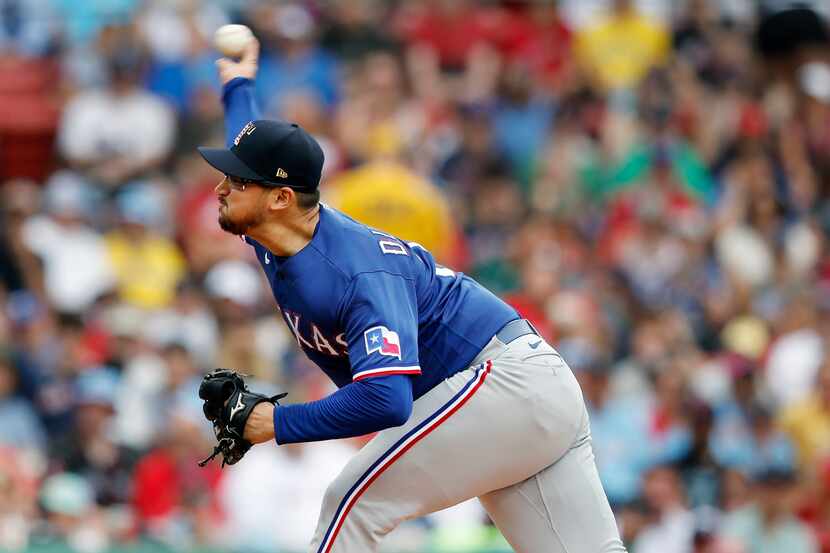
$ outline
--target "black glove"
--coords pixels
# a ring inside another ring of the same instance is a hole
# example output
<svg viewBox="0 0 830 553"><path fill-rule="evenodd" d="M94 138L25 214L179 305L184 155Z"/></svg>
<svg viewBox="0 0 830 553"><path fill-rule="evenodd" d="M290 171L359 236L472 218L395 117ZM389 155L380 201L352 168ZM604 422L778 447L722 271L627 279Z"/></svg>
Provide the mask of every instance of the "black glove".
<svg viewBox="0 0 830 553"><path fill-rule="evenodd" d="M214 430L218 443L209 457L198 464L203 467L219 453L223 456L222 466L236 464L253 445L243 438L245 426L248 418L255 406L262 402L269 402L278 406L278 400L288 395L283 393L271 397L249 391L241 375L232 370L219 368L212 371L204 376L199 389L199 397L204 400L203 408L206 418L213 423Z"/></svg>

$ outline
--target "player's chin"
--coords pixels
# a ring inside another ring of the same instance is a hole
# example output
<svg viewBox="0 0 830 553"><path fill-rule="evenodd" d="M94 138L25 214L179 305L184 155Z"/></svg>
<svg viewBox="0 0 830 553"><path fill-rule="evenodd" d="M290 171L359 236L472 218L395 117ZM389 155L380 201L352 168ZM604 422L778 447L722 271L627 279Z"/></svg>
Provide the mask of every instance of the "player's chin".
<svg viewBox="0 0 830 553"><path fill-rule="evenodd" d="M227 213L220 213L218 220L220 228L226 232L236 235L245 235L249 225L244 223L238 223L231 220Z"/></svg>

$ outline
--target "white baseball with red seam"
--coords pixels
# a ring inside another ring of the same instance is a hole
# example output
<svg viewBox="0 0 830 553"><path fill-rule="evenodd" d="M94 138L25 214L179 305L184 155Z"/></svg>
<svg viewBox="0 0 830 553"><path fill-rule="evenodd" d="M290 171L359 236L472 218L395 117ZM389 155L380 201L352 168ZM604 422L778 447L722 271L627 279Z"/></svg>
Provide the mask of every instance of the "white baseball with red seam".
<svg viewBox="0 0 830 553"><path fill-rule="evenodd" d="M219 27L214 34L214 46L223 56L231 58L240 58L242 55L247 45L254 37L250 28L244 25L238 24L230 24Z"/></svg>

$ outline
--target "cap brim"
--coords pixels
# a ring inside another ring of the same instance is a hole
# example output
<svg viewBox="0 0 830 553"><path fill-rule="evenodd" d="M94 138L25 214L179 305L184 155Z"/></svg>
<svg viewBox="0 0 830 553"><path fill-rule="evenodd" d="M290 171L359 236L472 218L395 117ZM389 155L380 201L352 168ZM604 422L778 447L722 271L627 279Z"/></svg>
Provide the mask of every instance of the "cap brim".
<svg viewBox="0 0 830 553"><path fill-rule="evenodd" d="M198 147L198 151L209 164L219 171L225 174L245 179L260 181L264 180L262 177L251 169L238 158L234 153L227 149Z"/></svg>

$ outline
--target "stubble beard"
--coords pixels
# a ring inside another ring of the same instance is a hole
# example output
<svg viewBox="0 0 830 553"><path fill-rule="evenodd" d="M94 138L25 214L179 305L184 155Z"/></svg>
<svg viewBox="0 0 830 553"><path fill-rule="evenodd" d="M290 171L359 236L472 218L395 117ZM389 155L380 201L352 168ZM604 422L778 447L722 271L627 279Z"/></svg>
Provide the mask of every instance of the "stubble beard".
<svg viewBox="0 0 830 553"><path fill-rule="evenodd" d="M239 221L232 220L228 213L228 207L226 204L224 210L221 210L218 219L219 226L224 231L239 236L247 234L249 229L259 223L261 218L260 214L258 213L252 216L249 216Z"/></svg>

